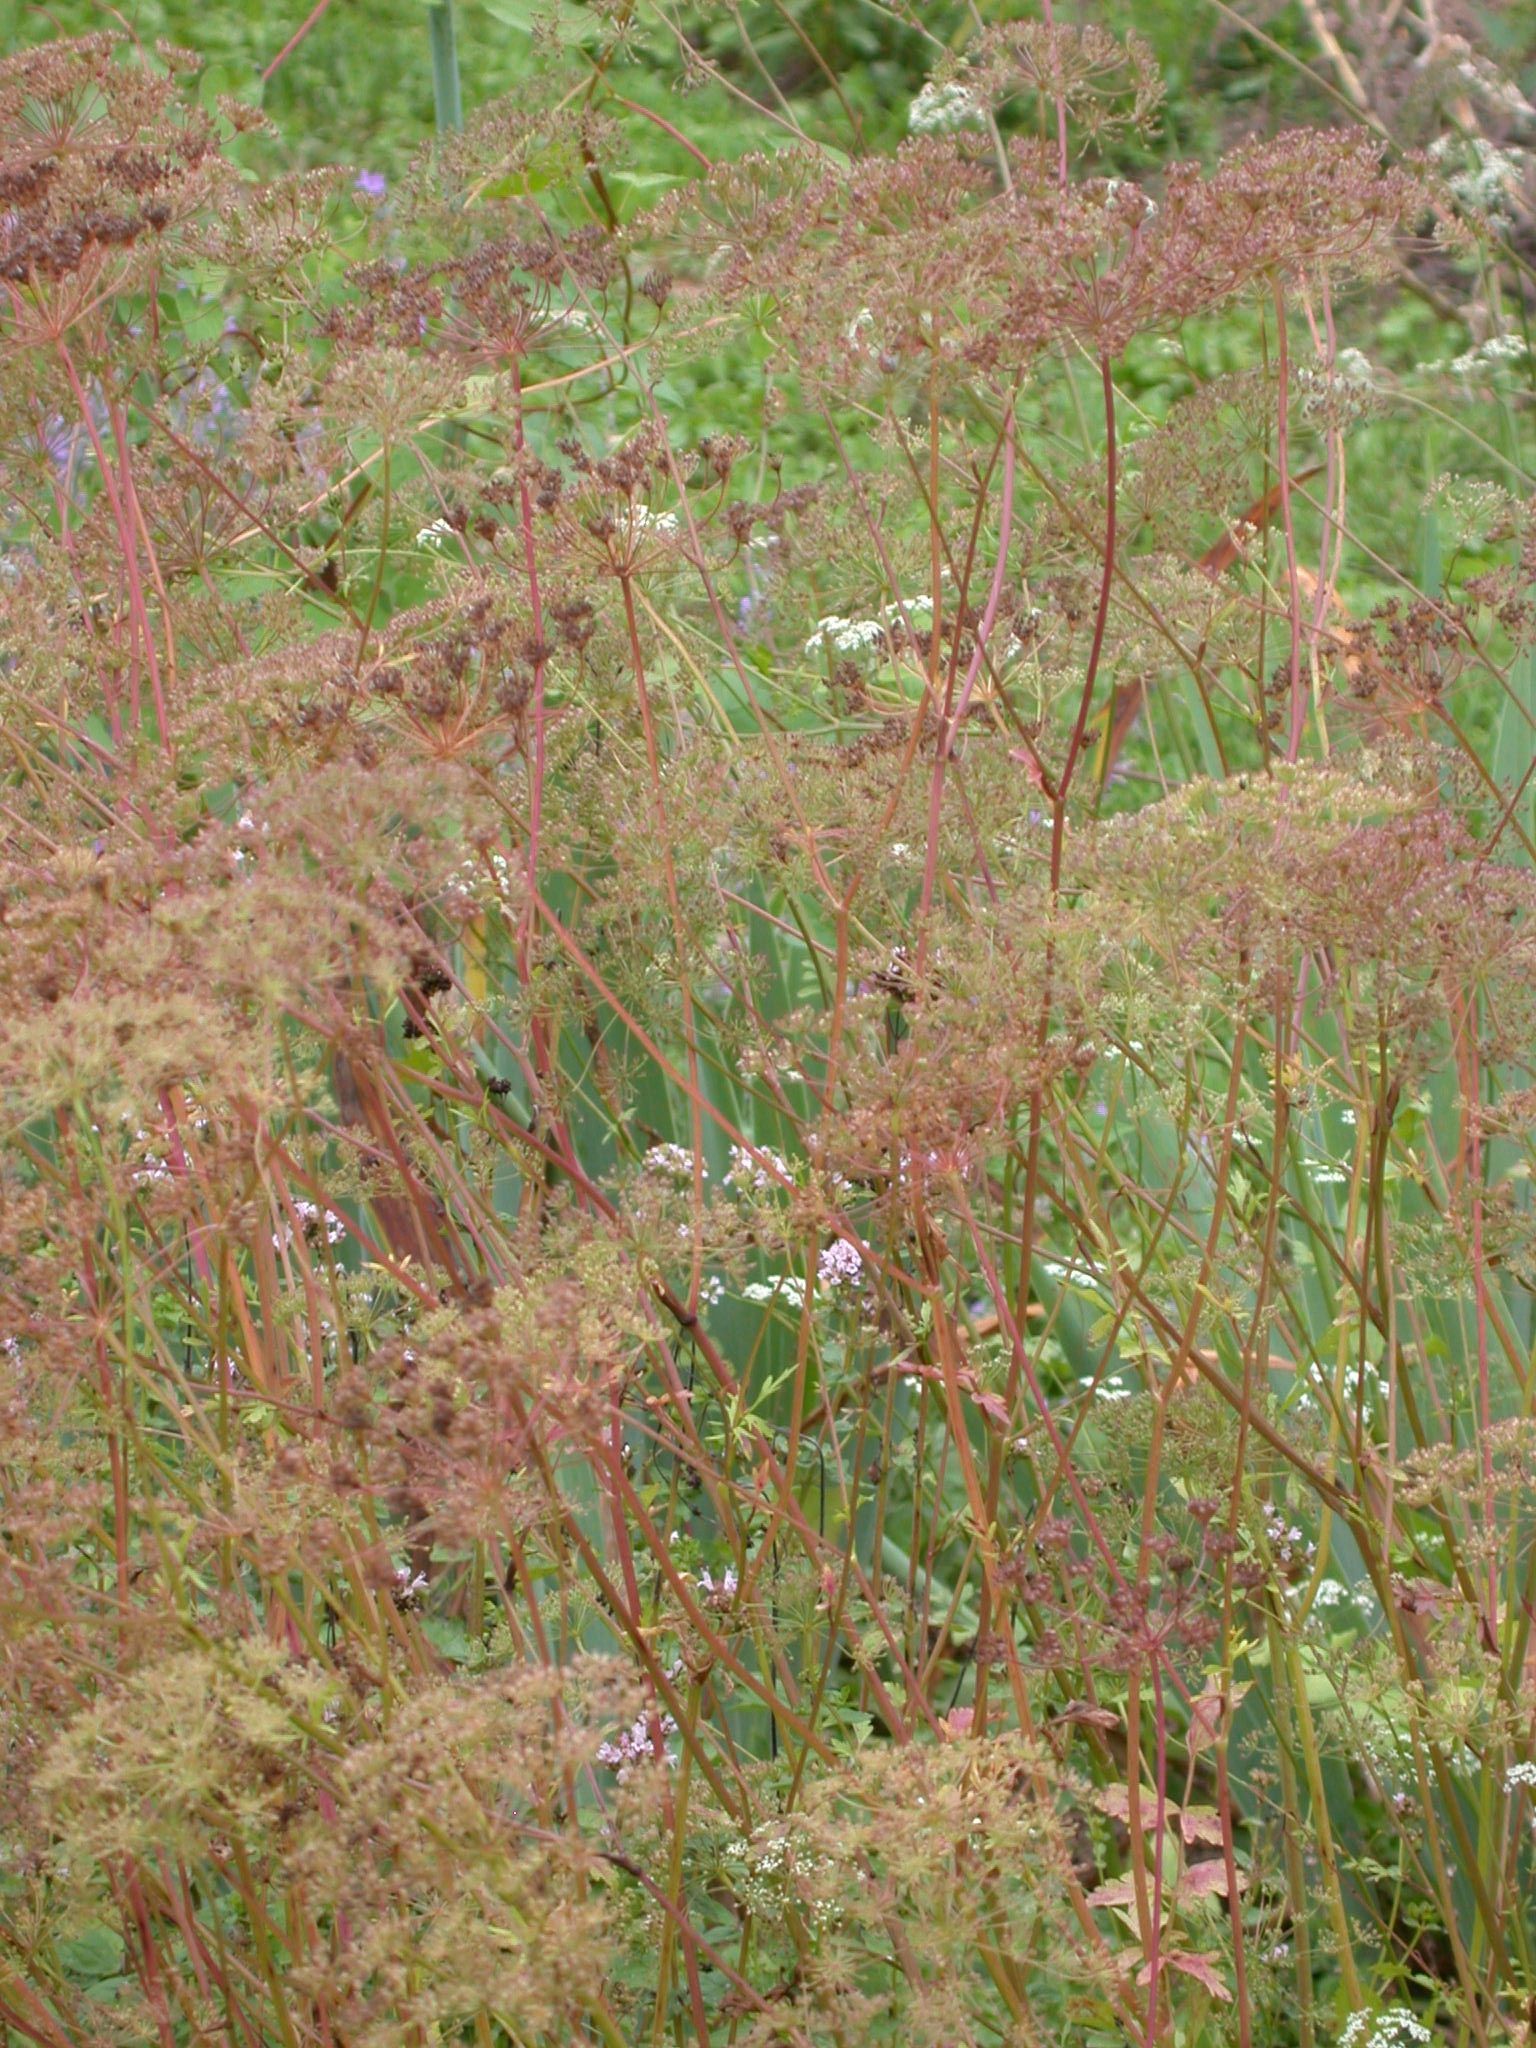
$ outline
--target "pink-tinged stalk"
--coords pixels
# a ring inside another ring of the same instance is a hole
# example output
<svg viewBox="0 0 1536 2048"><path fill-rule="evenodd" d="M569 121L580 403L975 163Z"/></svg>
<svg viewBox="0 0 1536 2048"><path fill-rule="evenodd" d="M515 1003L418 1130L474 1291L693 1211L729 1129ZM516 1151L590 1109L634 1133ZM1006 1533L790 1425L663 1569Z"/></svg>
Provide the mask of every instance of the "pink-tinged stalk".
<svg viewBox="0 0 1536 2048"><path fill-rule="evenodd" d="M1106 502L1104 555L1094 625L1083 687L1063 769L1057 784L1053 817L1051 876L1053 892L1059 890L1067 799L1084 748L1104 646L1117 546L1118 455L1115 399L1110 359L1106 353L1099 358L1106 430L1105 472Z"/></svg>
<svg viewBox="0 0 1536 2048"><path fill-rule="evenodd" d="M961 693L950 720L941 756L952 754L958 730L965 717L984 660L1005 584L1014 512L1016 473L1016 419L1011 407L1004 423L1004 444L998 551L988 600L977 636L976 644Z"/></svg>
<svg viewBox="0 0 1536 2048"><path fill-rule="evenodd" d="M297 29L261 73L262 84L268 82L287 59L321 21L331 6L333 0L316 0L316 4Z"/></svg>
<svg viewBox="0 0 1536 2048"><path fill-rule="evenodd" d="M161 578L136 488L125 420L121 406L113 399L107 407L118 457L118 472L125 516L131 515L128 537L131 544L130 581L135 594L162 748L169 757L171 750L169 718L159 654L151 629L139 568L138 548L134 529L143 539L146 557L160 599L163 630L170 636L170 606Z"/></svg>
<svg viewBox="0 0 1536 2048"><path fill-rule="evenodd" d="M1469 1107L1469 1173L1471 1190L1472 1259L1478 1374L1483 1536L1489 1540L1486 1593L1487 1611L1483 1624L1484 1647L1494 1655L1499 1649L1499 1570L1497 1550L1491 1540L1496 1528L1495 1474L1493 1456L1488 1280L1484 1233L1484 1159L1481 1124L1481 1073L1475 1034L1475 997L1469 1007L1469 1034L1468 1063L1474 1092Z"/></svg>
<svg viewBox="0 0 1536 2048"><path fill-rule="evenodd" d="M1066 192L1069 181L1068 139L1065 100L1059 88L1053 94L1056 123L1057 157L1057 176L1060 189ZM1052 0L1042 0L1042 19L1053 37L1052 58L1053 64L1058 60L1054 44L1055 19Z"/></svg>
<svg viewBox="0 0 1536 2048"><path fill-rule="evenodd" d="M1273 288L1277 319L1279 396L1277 412L1277 467L1287 559L1289 625L1290 629L1289 692L1290 719L1286 758L1291 765L1299 759L1305 724L1306 699L1301 670L1302 632L1299 571L1291 487L1289 427L1289 382L1290 368L1286 310L1282 288L1277 280Z"/></svg>
<svg viewBox="0 0 1536 2048"><path fill-rule="evenodd" d="M925 944L926 923L935 892L945 770L968 708L986 654L1006 579L1014 512L1016 469L1016 417L1010 408L1004 427L1004 450L998 549L989 595L961 692L946 720L935 755L931 779L927 839L921 901Z"/></svg>
<svg viewBox="0 0 1536 2048"><path fill-rule="evenodd" d="M529 819L526 859L530 901L519 934L519 967L526 985L542 831L544 781L546 770L545 707L546 664L541 586L534 537L534 511L527 475L519 476L520 527L535 642L532 713L533 756L530 768ZM512 365L514 404L514 450L521 457L525 448L522 398L518 363Z"/></svg>
<svg viewBox="0 0 1536 2048"><path fill-rule="evenodd" d="M1154 1649L1151 1662L1151 1675L1154 1708L1155 1770L1155 1802L1153 1879L1148 1956L1149 1991L1145 2039L1146 2048L1156 2048L1160 2000L1161 1942L1164 1890L1165 1833L1167 1798L1167 1723L1160 1651ZM1128 1762L1128 1771L1139 1771L1139 1758L1132 1756Z"/></svg>
<svg viewBox="0 0 1536 2048"><path fill-rule="evenodd" d="M1315 648L1321 634L1331 601L1334 580L1343 557L1344 438L1336 422L1330 423L1326 444L1322 538L1320 550L1319 584L1314 602L1312 635ZM1322 353L1324 373L1331 381L1337 366L1337 339L1330 287L1325 277L1322 286L1325 343Z"/></svg>
<svg viewBox="0 0 1536 2048"><path fill-rule="evenodd" d="M192 1177L191 1164L181 1137L174 1099L170 1090L161 1092L160 1102L166 1125L168 1158L173 1171L178 1179L189 1182ZM214 1285L212 1269L202 1238L202 1226L188 1225L188 1243L198 1274L211 1293Z"/></svg>
<svg viewBox="0 0 1536 2048"><path fill-rule="evenodd" d="M170 753L170 738L155 648L140 578L137 543L117 479L92 415L89 402L69 348L60 335L54 345L81 414L82 423L91 442L117 531L130 598L130 709L136 725L139 703L140 648L149 669L163 748Z"/></svg>

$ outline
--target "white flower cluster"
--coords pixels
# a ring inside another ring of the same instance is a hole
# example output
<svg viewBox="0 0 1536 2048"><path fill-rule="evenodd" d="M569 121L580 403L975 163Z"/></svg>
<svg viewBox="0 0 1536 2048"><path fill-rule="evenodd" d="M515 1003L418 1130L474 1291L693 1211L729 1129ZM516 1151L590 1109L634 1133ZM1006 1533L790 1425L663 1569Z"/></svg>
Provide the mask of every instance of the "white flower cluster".
<svg viewBox="0 0 1536 2048"><path fill-rule="evenodd" d="M323 1220L325 1241L330 1245L336 1245L346 1238L346 1226L339 1216L304 1198L299 1198L292 1204L306 1237L315 1236ZM285 1225L272 1234L273 1247L279 1250L285 1249L293 1242L293 1233Z"/></svg>
<svg viewBox="0 0 1536 2048"><path fill-rule="evenodd" d="M1302 412L1307 418L1339 426L1347 425L1367 412L1378 391L1377 373L1367 357L1355 347L1338 351L1331 369L1304 367L1297 372L1297 381L1302 394Z"/></svg>
<svg viewBox="0 0 1536 2048"><path fill-rule="evenodd" d="M762 1192L791 1180L792 1175L788 1164L779 1154L760 1147L756 1154L746 1147L733 1144L731 1148L731 1164L725 1176L725 1185ZM768 1163L759 1165L759 1158ZM775 1169L778 1180L770 1169Z"/></svg>
<svg viewBox="0 0 1536 2048"><path fill-rule="evenodd" d="M735 1569L728 1567L717 1581L708 1568L701 1569L698 1575L698 1584L706 1599L706 1604L715 1607L728 1606L737 1594L739 1582Z"/></svg>
<svg viewBox="0 0 1536 2048"><path fill-rule="evenodd" d="M639 1764L661 1761L669 1765L676 1763L675 1753L665 1749L658 1753L652 1734L652 1717L643 1713L618 1737L601 1743L594 1754L598 1762L616 1771L621 1782ZM656 1724L662 1743L678 1730L673 1716L662 1714Z"/></svg>
<svg viewBox="0 0 1536 2048"><path fill-rule="evenodd" d="M1343 1372L1340 1384L1341 1400L1350 1408L1371 1403L1383 1393L1384 1385L1377 1366L1369 1360L1353 1362ZM1323 1393L1331 1392L1334 1377L1319 1363L1315 1361L1306 1368L1306 1377L1312 1387ZM1305 1398L1298 1405L1309 1409L1316 1405Z"/></svg>
<svg viewBox="0 0 1536 2048"><path fill-rule="evenodd" d="M1286 1523L1284 1515L1271 1503L1265 1503L1264 1512L1267 1537L1279 1563L1286 1566L1297 1560L1309 1560L1315 1553L1315 1545L1310 1542L1299 1525Z"/></svg>
<svg viewBox="0 0 1536 2048"><path fill-rule="evenodd" d="M1433 2040L1432 2033L1407 2006L1397 2006L1378 2014L1355 2012L1347 2021L1339 2036L1339 2048L1411 2048L1411 2044L1427 2044Z"/></svg>
<svg viewBox="0 0 1536 2048"><path fill-rule="evenodd" d="M676 514L669 512L656 513L644 504L632 504L630 510L630 524L632 533L638 537L670 540L676 538L679 532L679 521Z"/></svg>
<svg viewBox="0 0 1536 2048"><path fill-rule="evenodd" d="M417 545L440 551L449 540L453 538L453 529L445 519L439 518L427 526L417 531L415 538Z"/></svg>
<svg viewBox="0 0 1536 2048"><path fill-rule="evenodd" d="M1133 1398L1133 1390L1125 1386L1120 1373L1115 1371L1096 1385L1093 1374L1080 1376L1080 1384L1086 1388L1092 1389L1097 1400L1108 1403L1115 1403Z"/></svg>
<svg viewBox="0 0 1536 2048"><path fill-rule="evenodd" d="M270 829L268 823L263 821L258 825L249 811L245 811L238 817L235 831L244 836L267 835ZM229 858L233 867L238 871L248 868L254 857L249 847L235 846L230 851Z"/></svg>
<svg viewBox="0 0 1536 2048"><path fill-rule="evenodd" d="M1141 211L1138 226L1155 217L1159 210L1156 202L1133 181L1115 177L1103 179L1100 190L1106 208L1120 200L1122 194L1128 194Z"/></svg>
<svg viewBox="0 0 1536 2048"><path fill-rule="evenodd" d="M1491 217L1509 214L1523 175L1522 152L1501 150L1481 136L1465 138L1442 136L1429 150L1430 159L1445 173L1447 185L1456 201L1469 212ZM1447 168L1460 151L1462 159L1458 168Z"/></svg>
<svg viewBox="0 0 1536 2048"><path fill-rule="evenodd" d="M748 1874L738 1887L746 1904L760 1916L779 1912L782 1906L780 1886L788 1867L788 1844L783 1836L760 1830L754 1837L741 1839L727 1853L731 1860L745 1864Z"/></svg>
<svg viewBox="0 0 1536 2048"><path fill-rule="evenodd" d="M464 889L476 903L480 900L484 891L486 868L489 867L498 902L504 913L509 913L517 898L520 879L506 855L499 850L486 849L480 854L466 859L450 876L450 887Z"/></svg>
<svg viewBox="0 0 1536 2048"><path fill-rule="evenodd" d="M851 1244L840 1238L822 1251L818 1261L818 1276L822 1284L834 1288L859 1286L863 1276L863 1262L860 1252Z"/></svg>
<svg viewBox="0 0 1536 2048"><path fill-rule="evenodd" d="M884 645L886 629L879 619L852 620L838 615L828 615L820 620L815 631L805 642L806 655L815 655L825 647L838 654L856 655Z"/></svg>
<svg viewBox="0 0 1536 2048"><path fill-rule="evenodd" d="M171 1179L171 1169L166 1160L149 1148L149 1134L140 1128L135 1133L135 1142L145 1148L142 1165L131 1175L133 1187L142 1188Z"/></svg>
<svg viewBox="0 0 1536 2048"><path fill-rule="evenodd" d="M1511 1766L1506 1773L1503 1786L1508 1793L1520 1788L1536 1791L1536 1762L1522 1761Z"/></svg>
<svg viewBox="0 0 1536 2048"><path fill-rule="evenodd" d="M1523 337L1511 334L1498 334L1489 337L1478 346L1453 359L1449 365L1451 373L1464 378L1474 376L1478 371L1523 361L1528 353L1527 345Z"/></svg>
<svg viewBox="0 0 1536 2048"><path fill-rule="evenodd" d="M957 81L941 83L929 80L909 106L908 127L913 134L930 134L951 132L963 126L980 123L982 111L973 94Z"/></svg>
<svg viewBox="0 0 1536 2048"><path fill-rule="evenodd" d="M742 1288L743 1299L756 1303L768 1303L777 1300L792 1308L802 1308L805 1297L805 1280L799 1275L788 1273L776 1276L770 1282L749 1282Z"/></svg>
<svg viewBox="0 0 1536 2048"><path fill-rule="evenodd" d="M694 1171L694 1155L688 1147L672 1142L662 1142L651 1146L644 1155L643 1164L646 1171L657 1175L691 1181ZM706 1181L709 1177L707 1168L702 1168L702 1176Z"/></svg>
<svg viewBox="0 0 1536 2048"><path fill-rule="evenodd" d="M905 1187L915 1169L919 1173L938 1170L941 1164L940 1156L937 1150L931 1149L924 1152L920 1158L915 1157L908 1148L902 1146L898 1158L898 1183Z"/></svg>

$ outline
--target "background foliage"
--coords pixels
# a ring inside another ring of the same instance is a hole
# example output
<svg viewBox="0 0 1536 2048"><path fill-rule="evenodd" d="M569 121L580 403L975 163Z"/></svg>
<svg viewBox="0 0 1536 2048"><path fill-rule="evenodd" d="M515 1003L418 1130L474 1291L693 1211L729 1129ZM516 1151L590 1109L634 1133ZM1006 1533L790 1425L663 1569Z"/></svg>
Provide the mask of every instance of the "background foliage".
<svg viewBox="0 0 1536 2048"><path fill-rule="evenodd" d="M446 128L444 15L414 5L133 7L118 16L7 8L0 80L0 1102L0 2026L32 2043L1244 2043L1529 2043L1536 2006L1536 1566L1531 1312L1536 670L1530 416L1536 12L1398 6L1178 7L462 5L454 13L464 131Z"/></svg>

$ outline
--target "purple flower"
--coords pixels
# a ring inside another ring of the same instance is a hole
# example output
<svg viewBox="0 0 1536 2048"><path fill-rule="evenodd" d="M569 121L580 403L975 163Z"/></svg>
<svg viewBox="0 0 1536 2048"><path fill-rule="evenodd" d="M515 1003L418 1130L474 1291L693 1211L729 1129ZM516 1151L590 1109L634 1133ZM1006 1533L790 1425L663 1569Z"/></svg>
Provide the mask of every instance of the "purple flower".
<svg viewBox="0 0 1536 2048"><path fill-rule="evenodd" d="M386 175L378 171L362 170L357 175L354 182L354 190L365 198L372 200L380 200L384 198L388 189Z"/></svg>
<svg viewBox="0 0 1536 2048"><path fill-rule="evenodd" d="M655 1736L653 1740L652 1717L642 1713L628 1730L598 1746L595 1755L598 1762L616 1771L621 1781L639 1764L658 1760L668 1765L675 1763L675 1756L664 1747L666 1738L676 1732L677 1724L670 1715L662 1714L655 1719Z"/></svg>
<svg viewBox="0 0 1536 2048"><path fill-rule="evenodd" d="M177 426L195 446L205 449L224 449L238 437L241 426L237 402L227 385L210 369L204 367L172 400L170 410Z"/></svg>
<svg viewBox="0 0 1536 2048"><path fill-rule="evenodd" d="M859 1251L847 1241L839 1239L823 1250L818 1261L818 1274L822 1284L832 1287L859 1285L863 1271L863 1262Z"/></svg>
<svg viewBox="0 0 1536 2048"><path fill-rule="evenodd" d="M58 415L51 415L44 423L40 435L44 449L52 466L62 477L70 471L80 431Z"/></svg>

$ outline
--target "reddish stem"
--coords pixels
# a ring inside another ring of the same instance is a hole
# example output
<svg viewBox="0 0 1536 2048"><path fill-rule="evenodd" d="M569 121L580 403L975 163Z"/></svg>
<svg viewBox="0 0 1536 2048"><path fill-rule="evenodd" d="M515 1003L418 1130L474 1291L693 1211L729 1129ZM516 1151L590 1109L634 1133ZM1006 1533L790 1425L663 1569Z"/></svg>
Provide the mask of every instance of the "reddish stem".
<svg viewBox="0 0 1536 2048"><path fill-rule="evenodd" d="M317 3L299 27L260 74L262 83L266 83L300 44L319 23L330 7L332 0L317 0Z"/></svg>
<svg viewBox="0 0 1536 2048"><path fill-rule="evenodd" d="M1116 554L1117 526L1118 457L1115 400L1110 358L1101 352L1100 364L1106 431L1105 476L1107 497L1103 562L1097 608L1085 677L1067 756L1057 786L1053 815L1051 878L1053 894L1059 890L1068 793L1084 748L1103 651Z"/></svg>
<svg viewBox="0 0 1536 2048"><path fill-rule="evenodd" d="M1289 669L1290 723L1286 760L1293 765L1298 760L1305 723L1305 699L1301 671L1302 632L1299 575L1289 467L1289 355L1285 305L1282 287L1277 279L1273 289L1277 316L1279 397L1277 423L1277 467L1287 559L1291 643Z"/></svg>

